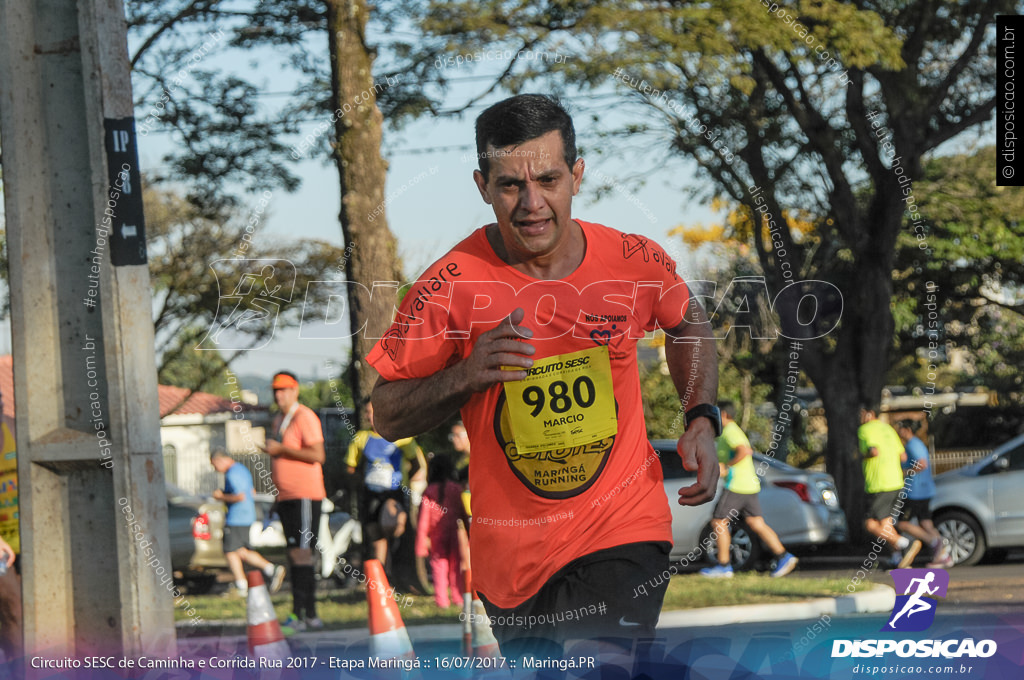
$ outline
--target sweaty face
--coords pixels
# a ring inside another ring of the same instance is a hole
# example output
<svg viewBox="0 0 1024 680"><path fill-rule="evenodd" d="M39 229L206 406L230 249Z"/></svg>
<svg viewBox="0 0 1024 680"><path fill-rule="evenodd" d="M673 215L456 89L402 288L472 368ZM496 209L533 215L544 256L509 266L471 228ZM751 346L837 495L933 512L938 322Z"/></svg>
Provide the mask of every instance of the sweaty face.
<svg viewBox="0 0 1024 680"><path fill-rule="evenodd" d="M493 208L502 239L509 256L514 260L521 261L552 253L567 241L571 215L571 199L579 191L584 163L579 158L571 169L564 159L561 133L556 130L516 146L498 149L489 146L489 175L486 181L478 170L473 175L483 199Z"/></svg>

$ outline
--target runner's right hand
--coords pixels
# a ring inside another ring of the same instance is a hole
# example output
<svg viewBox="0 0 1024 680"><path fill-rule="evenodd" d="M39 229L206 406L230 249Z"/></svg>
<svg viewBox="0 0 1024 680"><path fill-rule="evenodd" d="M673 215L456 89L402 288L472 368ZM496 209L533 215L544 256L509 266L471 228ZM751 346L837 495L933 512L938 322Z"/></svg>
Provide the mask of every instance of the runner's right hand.
<svg viewBox="0 0 1024 680"><path fill-rule="evenodd" d="M536 350L534 346L524 340L533 336L532 330L519 325L525 316L523 308L517 308L497 326L483 333L478 337L471 353L462 363L460 367L463 372L466 385L472 392L482 392L496 383L526 379L526 370L503 370L502 367L518 367L522 369L530 368L534 362L530 357Z"/></svg>

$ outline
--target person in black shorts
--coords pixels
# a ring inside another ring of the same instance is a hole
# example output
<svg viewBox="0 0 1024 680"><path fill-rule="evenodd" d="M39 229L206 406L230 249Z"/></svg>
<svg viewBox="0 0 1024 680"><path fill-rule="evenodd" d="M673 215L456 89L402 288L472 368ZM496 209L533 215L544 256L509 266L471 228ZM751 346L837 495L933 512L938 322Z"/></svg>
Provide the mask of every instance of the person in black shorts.
<svg viewBox="0 0 1024 680"><path fill-rule="evenodd" d="M718 565L700 570L703 576L717 578L733 576L733 570L729 560L731 540L729 524L732 520L743 518L750 530L759 537L775 556L776 564L771 573L773 577L785 576L797 566L798 559L786 550L773 529L764 521L758 497L760 482L753 464L752 451L748 438L735 421L735 405L730 401L719 402L723 428L722 434L716 441L722 475L725 479L725 489L714 510L712 525L716 539Z"/></svg>
<svg viewBox="0 0 1024 680"><path fill-rule="evenodd" d="M253 478L248 469L221 449L217 449L211 455L211 463L218 473L224 474L225 488L213 491L213 497L227 504L227 510L223 532L223 550L233 576L236 592L244 596L247 591L247 582L243 568L243 562L261 570L267 578L270 593L275 593L280 590L285 576L285 568L280 565L276 566L250 547L249 540L250 527L256 519Z"/></svg>
<svg viewBox="0 0 1024 680"><path fill-rule="evenodd" d="M410 490L404 483L405 475L402 464L406 461L415 462L416 469L412 476L413 480L426 479L426 461L420 448L413 438L406 438L390 443L371 429L358 431L350 443L346 462L348 473L353 476L362 464L363 489L360 494L360 519L362 523L364 545L372 547L372 557L380 561L389 576L391 572L388 560L390 543L404 534L408 518L407 494ZM373 426L373 407L368 404L366 409L367 421Z"/></svg>
<svg viewBox="0 0 1024 680"><path fill-rule="evenodd" d="M469 531L473 587L479 594L504 655L528 655L535 646L557 656L570 641L603 654L627 656L653 634L670 573L671 512L658 459L646 435L636 356L636 343L647 331L664 330L666 361L685 414L685 428L676 445L685 468L696 472L696 482L677 491L680 505L697 505L713 499L719 478L713 438L722 431L717 406L717 354L707 317L666 252L651 239L573 217L571 204L583 181L585 162L578 155L571 115L552 97L525 93L496 103L475 121L479 169L472 174L481 198L493 209L495 221L479 227L427 269L403 300L395 320L365 359L381 376L372 392L375 430L388 441L417 436L443 423L459 410L471 443L472 526Z"/></svg>

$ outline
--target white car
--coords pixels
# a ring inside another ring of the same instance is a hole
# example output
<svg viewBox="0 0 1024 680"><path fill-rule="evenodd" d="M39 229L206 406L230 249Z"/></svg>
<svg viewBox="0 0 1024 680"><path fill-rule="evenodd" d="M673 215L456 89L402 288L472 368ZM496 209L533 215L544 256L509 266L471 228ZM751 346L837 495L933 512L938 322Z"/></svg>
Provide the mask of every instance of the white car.
<svg viewBox="0 0 1024 680"><path fill-rule="evenodd" d="M1006 556L1006 548L1024 545L1024 435L1019 435L996 448L988 457L959 469L935 476L936 492L930 503L936 529L949 541L954 564L968 566L976 564L986 555L994 561Z"/></svg>
<svg viewBox="0 0 1024 680"><path fill-rule="evenodd" d="M753 453L755 469L765 469L759 499L765 520L774 530L787 548L846 542L848 535L846 517L839 505L834 479L826 473L803 470L759 453ZM678 505L678 489L696 481L695 473L683 469L676 447L677 440L651 440L661 460L666 492L672 509L673 547L670 558L677 561L696 548L710 548L710 554L705 550L704 560L714 562L714 544L710 539L712 513L723 488L721 479L714 500L696 507ZM761 560L763 547L741 520L732 527L731 562L735 570L755 567Z"/></svg>

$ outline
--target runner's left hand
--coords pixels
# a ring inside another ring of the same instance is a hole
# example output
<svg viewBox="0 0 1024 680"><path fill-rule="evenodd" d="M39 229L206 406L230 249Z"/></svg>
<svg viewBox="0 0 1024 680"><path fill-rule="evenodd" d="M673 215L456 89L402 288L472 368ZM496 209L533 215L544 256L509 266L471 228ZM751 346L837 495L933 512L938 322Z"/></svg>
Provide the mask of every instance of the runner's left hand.
<svg viewBox="0 0 1024 680"><path fill-rule="evenodd" d="M677 450L681 458L684 469L697 472L697 479L694 483L679 490L679 505L696 506L712 500L716 494L719 477L719 464L716 451L712 424L705 418L700 418L694 422L678 440Z"/></svg>

